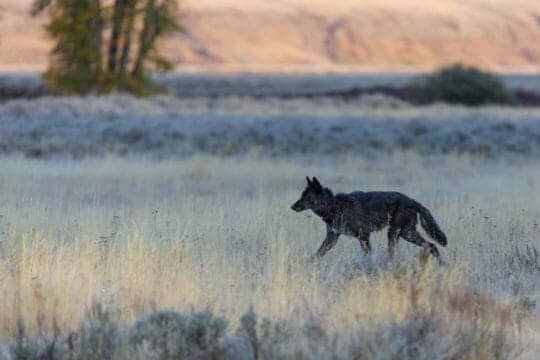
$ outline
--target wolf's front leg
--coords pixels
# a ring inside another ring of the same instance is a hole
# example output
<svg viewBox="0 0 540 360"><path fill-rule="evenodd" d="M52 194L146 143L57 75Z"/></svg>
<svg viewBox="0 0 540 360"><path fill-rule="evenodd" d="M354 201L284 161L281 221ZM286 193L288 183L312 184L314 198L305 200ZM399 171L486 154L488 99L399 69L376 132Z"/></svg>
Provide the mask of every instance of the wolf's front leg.
<svg viewBox="0 0 540 360"><path fill-rule="evenodd" d="M388 238L388 250L390 258L393 258L395 254L395 250L397 245L400 234L400 229L396 227L391 225L388 230L387 236Z"/></svg>
<svg viewBox="0 0 540 360"><path fill-rule="evenodd" d="M371 251L370 240L369 241L370 234L368 233L361 233L358 237L359 240L361 245L362 250L367 254L369 254Z"/></svg>
<svg viewBox="0 0 540 360"><path fill-rule="evenodd" d="M325 255L327 251L329 251L337 242L339 235L340 234L334 231L328 226L327 227L327 234L325 239L321 245L317 252L317 257L321 257Z"/></svg>

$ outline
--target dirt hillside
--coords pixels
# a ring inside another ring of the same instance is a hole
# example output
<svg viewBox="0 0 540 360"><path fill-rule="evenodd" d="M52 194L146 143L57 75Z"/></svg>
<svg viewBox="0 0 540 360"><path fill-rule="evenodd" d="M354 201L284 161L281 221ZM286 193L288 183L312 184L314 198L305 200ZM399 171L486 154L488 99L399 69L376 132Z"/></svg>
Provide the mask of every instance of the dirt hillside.
<svg viewBox="0 0 540 360"><path fill-rule="evenodd" d="M538 0L348 0L182 0L178 17L189 31L175 35L161 44L180 69L220 70L315 71L340 70L415 70L426 69L454 62L463 62L496 70L525 71L540 71L540 4ZM3 13L0 22L0 70L39 70L44 68L51 45L42 28L45 18L32 18L27 14L32 0L2 0Z"/></svg>

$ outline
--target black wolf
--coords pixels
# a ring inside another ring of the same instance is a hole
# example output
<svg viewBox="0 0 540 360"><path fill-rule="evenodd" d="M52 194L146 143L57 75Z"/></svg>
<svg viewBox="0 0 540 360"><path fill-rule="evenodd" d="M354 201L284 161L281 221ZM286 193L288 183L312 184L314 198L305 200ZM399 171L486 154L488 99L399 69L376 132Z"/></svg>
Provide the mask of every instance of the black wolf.
<svg viewBox="0 0 540 360"><path fill-rule="evenodd" d="M317 256L321 257L336 244L338 238L341 234L357 237L363 250L368 254L371 249L369 239L370 233L388 226L388 247L390 256L394 255L397 242L400 237L412 243L422 247L440 261L439 251L435 245L427 241L417 232L416 227L418 215L422 226L428 235L444 247L447 243L447 239L434 219L429 210L416 201L399 192L365 192L357 191L347 194L340 193L335 195L329 188L324 188L314 176L312 181L307 177L307 185L299 200L291 206L293 210L299 212L310 209L326 223L327 233L325 239L317 252Z"/></svg>

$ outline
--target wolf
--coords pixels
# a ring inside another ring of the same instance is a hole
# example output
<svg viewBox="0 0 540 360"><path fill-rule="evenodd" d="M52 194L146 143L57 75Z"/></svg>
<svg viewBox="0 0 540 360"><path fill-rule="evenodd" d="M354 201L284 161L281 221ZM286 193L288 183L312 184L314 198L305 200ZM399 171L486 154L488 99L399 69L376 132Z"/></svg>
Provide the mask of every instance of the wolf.
<svg viewBox="0 0 540 360"><path fill-rule="evenodd" d="M306 176L307 185L301 195L300 199L291 206L292 210L299 212L310 209L326 223L326 237L316 253L316 257L321 258L337 243L338 237L342 234L358 238L362 249L366 253L371 253L370 238L370 233L388 227L388 249L390 257L394 256L399 237L424 248L426 254L431 253L441 264L441 258L437 247L423 238L416 228L418 216L423 228L429 236L442 246L447 246L447 238L427 208L415 200L399 192L384 191L368 192L357 191L346 194L342 193L335 194L328 188L322 186L316 176L311 180Z"/></svg>

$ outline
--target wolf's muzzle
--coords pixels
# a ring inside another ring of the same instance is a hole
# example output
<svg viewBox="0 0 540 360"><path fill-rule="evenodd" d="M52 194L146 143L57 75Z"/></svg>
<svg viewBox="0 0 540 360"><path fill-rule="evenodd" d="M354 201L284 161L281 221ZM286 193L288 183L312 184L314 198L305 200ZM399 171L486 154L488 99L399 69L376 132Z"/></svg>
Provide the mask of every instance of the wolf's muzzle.
<svg viewBox="0 0 540 360"><path fill-rule="evenodd" d="M293 210L297 212L299 212L303 210L301 206L297 203L296 203L292 205L291 208Z"/></svg>

